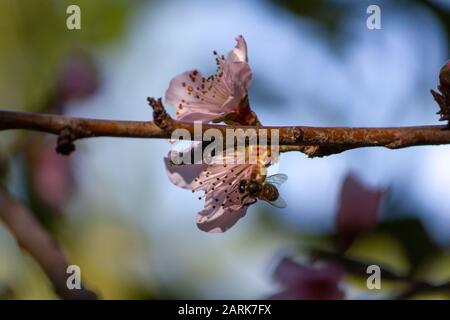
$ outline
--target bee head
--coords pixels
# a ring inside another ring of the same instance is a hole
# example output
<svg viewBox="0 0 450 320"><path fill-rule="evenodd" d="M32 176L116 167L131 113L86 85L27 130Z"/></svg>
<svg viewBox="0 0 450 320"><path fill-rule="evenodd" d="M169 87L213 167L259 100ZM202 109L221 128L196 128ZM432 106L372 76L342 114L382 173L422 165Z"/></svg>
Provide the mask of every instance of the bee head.
<svg viewBox="0 0 450 320"><path fill-rule="evenodd" d="M260 183L259 183L255 181L251 181L248 185L248 192L251 194L256 194L261 191L261 188Z"/></svg>

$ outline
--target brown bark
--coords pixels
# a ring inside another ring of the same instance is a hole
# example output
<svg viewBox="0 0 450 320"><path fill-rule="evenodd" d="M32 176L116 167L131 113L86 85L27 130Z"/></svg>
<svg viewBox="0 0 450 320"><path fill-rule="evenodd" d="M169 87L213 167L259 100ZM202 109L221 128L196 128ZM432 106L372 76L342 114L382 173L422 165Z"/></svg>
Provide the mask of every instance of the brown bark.
<svg viewBox="0 0 450 320"><path fill-rule="evenodd" d="M226 129L244 129L253 128L258 132L262 129L267 129L269 138L271 130L278 130L280 138L279 142L281 151L300 151L312 156L328 155L356 148L375 146L396 149L414 146L450 144L450 129L444 125L404 127L374 128L326 127L288 126L281 127L225 125L208 124L201 127L203 132L211 128L220 130L225 136ZM161 129L155 122L147 121L125 121L78 118L56 115L0 110L0 130L15 129L20 129L44 132L58 135L61 140L71 142L80 139L94 137L160 138L169 139L173 131L180 128L188 130L194 139L194 127L192 123L181 122L170 119L170 123Z"/></svg>

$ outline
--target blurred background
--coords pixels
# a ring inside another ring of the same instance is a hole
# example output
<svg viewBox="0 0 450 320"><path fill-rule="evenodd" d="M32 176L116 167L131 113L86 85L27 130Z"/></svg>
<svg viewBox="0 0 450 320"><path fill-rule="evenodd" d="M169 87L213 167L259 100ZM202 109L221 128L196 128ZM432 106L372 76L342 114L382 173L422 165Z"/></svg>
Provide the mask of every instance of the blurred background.
<svg viewBox="0 0 450 320"><path fill-rule="evenodd" d="M164 140L98 138L75 142L77 150L68 158L54 153L56 138L35 132L7 131L0 133L0 173L3 192L28 209L59 244L71 263L80 266L84 283L100 297L110 299L173 298L211 299L318 298L450 298L449 290L435 289L450 280L450 185L450 147L417 147L394 151L378 148L353 150L329 157L310 159L301 153L282 154L278 170L290 177L280 191L289 207L281 210L260 202L250 208L246 216L225 234L209 234L196 229L195 215L204 205L190 192L173 186L167 178L162 159L171 146ZM0 0L0 109L54 113L83 117L129 120L151 120L151 111L146 102L146 96L163 96L172 77L186 70L197 68L206 74L215 73L213 49L225 54L235 46L234 36L241 34L246 38L254 77L249 96L253 109L265 125L362 126L400 126L437 124L437 106L428 91L437 86L439 69L449 58L450 0L370 1L322 0L288 1L111 1L65 0L26 1ZM26 250L21 250L8 228L0 223L0 297L4 299L58 299L44 272ZM366 273L347 269L346 261L357 259L362 265L374 262L389 269L396 281L382 282L382 290L366 290ZM66 7L76 3L81 8L81 30L66 29ZM382 30L369 30L366 26L368 5L380 5Z"/></svg>

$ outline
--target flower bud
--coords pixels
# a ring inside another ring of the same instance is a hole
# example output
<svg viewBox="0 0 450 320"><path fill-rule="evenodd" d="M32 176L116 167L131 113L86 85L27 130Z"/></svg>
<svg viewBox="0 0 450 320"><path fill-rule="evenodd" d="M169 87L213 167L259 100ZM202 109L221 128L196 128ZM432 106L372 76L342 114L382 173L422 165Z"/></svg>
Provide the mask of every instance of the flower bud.
<svg viewBox="0 0 450 320"><path fill-rule="evenodd" d="M431 90L431 93L439 106L440 110L436 113L440 115L440 121L450 121L450 60L441 68L439 75L439 80L440 82L438 86L438 92Z"/></svg>
<svg viewBox="0 0 450 320"><path fill-rule="evenodd" d="M449 61L441 68L439 76L440 84L440 85L445 87L447 88L447 92L450 92L450 61Z"/></svg>

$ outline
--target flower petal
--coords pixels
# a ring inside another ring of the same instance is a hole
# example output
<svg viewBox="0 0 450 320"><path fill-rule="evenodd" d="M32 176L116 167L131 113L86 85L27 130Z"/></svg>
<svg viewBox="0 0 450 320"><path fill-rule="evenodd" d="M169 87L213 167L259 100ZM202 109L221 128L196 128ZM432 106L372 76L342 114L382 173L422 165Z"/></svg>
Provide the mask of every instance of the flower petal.
<svg viewBox="0 0 450 320"><path fill-rule="evenodd" d="M376 226L383 197L385 193L383 190L371 189L363 185L354 177L350 175L345 179L341 188L340 202L337 217L337 231L341 244L345 247L349 246L358 235L369 231Z"/></svg>
<svg viewBox="0 0 450 320"><path fill-rule="evenodd" d="M207 164L199 164L179 165L175 165L170 162L170 152L164 159L167 174L171 182L177 186L187 189L192 189L194 183L194 179L206 168Z"/></svg>
<svg viewBox="0 0 450 320"><path fill-rule="evenodd" d="M255 202L255 199L243 196L239 191L240 180L249 178L254 168L254 165L229 165L231 164L217 165L210 165L203 170L193 184L193 190L201 190L205 192L205 207L197 216L197 224L200 230L208 232L224 232L234 225L238 220L244 216L249 205Z"/></svg>
<svg viewBox="0 0 450 320"><path fill-rule="evenodd" d="M234 225L241 218L245 216L248 207L247 205L235 210L231 210L231 208L227 208L219 207L215 210L212 211L210 208L205 209L198 213L197 218L197 225L199 229L206 232L215 233L221 233L226 231Z"/></svg>
<svg viewBox="0 0 450 320"><path fill-rule="evenodd" d="M279 263L276 268L273 274L274 278L279 282L285 285L291 285L295 282L325 278L333 282L337 282L341 277L343 273L342 269L339 265L331 263L318 267L307 265L302 264L296 261L289 257L284 257Z"/></svg>
<svg viewBox="0 0 450 320"><path fill-rule="evenodd" d="M228 55L227 59L233 62L248 62L247 49L247 45L245 40L243 36L239 35L234 39L238 42L237 43L235 47Z"/></svg>
<svg viewBox="0 0 450 320"><path fill-rule="evenodd" d="M189 122L200 121L203 123L207 123L211 121L216 119L222 115L218 113L198 112L193 111L189 110L185 110L187 111L182 113L177 117L177 120L182 121Z"/></svg>
<svg viewBox="0 0 450 320"><path fill-rule="evenodd" d="M295 261L291 258L287 257L283 257L278 264L273 273L273 278L282 284L288 285L295 281L299 281L300 278L305 269L306 268Z"/></svg>
<svg viewBox="0 0 450 320"><path fill-rule="evenodd" d="M280 292L272 296L271 299L280 299L329 300L342 299L344 295L343 291L339 287L339 283L343 275L343 270L341 266L333 263L329 263L318 268L318 267L301 264L289 258L283 258L277 267L274 272L274 278L282 284L285 288Z"/></svg>
<svg viewBox="0 0 450 320"><path fill-rule="evenodd" d="M228 97L230 92L223 94L216 94L217 90L213 87L220 85L220 81L207 81L198 70L192 70L180 74L172 79L165 94L165 102L176 107L177 111L177 119L181 118L185 114L194 113L205 114L204 117L210 118L214 114L216 114L216 118L219 117L222 111L221 107ZM204 122L208 122L210 120L203 119L201 114L200 117L194 120L204 120ZM221 92L225 90L225 88L221 88Z"/></svg>
<svg viewBox="0 0 450 320"><path fill-rule="evenodd" d="M224 65L224 73L223 80L230 92L230 95L238 100L238 102L248 94L248 90L251 84L252 80L252 72L250 67L248 63L244 62L237 62L227 63L227 61ZM239 105L237 104L233 107L235 108Z"/></svg>

